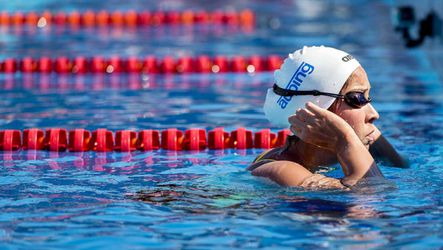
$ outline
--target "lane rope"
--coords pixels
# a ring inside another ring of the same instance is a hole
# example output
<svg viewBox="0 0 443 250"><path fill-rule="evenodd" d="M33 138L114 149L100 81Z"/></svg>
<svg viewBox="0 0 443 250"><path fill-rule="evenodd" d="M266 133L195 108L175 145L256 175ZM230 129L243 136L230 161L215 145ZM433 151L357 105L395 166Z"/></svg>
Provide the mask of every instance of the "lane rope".
<svg viewBox="0 0 443 250"><path fill-rule="evenodd" d="M73 152L84 152L88 151L105 152L114 151L125 152L129 152L138 150L143 151L148 151L161 149L174 151L189 150L222 149L245 149L258 148L267 149L277 147L284 144L287 136L291 132L287 129L278 131L278 134L274 133L269 129L263 129L254 133L252 131L242 127L236 129L230 132L225 131L223 127L219 127L209 131L203 129L195 128L188 129L184 131L174 128L170 128L160 131L159 130L147 129L138 131L128 130L120 130L115 132L102 128L96 130L92 132L84 129L78 129L68 130L61 128L52 128L44 130L37 128L33 128L22 130L0 130L0 151L33 150L44 150L60 152L66 151Z"/></svg>
<svg viewBox="0 0 443 250"><path fill-rule="evenodd" d="M51 25L63 26L68 25L74 27L92 27L115 26L126 26L131 27L148 26L173 25L182 24L186 25L201 24L216 24L238 26L254 26L256 17L255 13L249 9L245 9L240 11L225 11L221 10L209 11L202 10L196 11L191 10L177 11L139 11L131 10L123 12L118 10L114 11L109 11L105 10L97 11L88 10L84 12L75 11L68 13L60 11L58 12L44 11L40 13L34 12L29 12L25 13L21 12L9 13L5 11L0 12L0 26L21 26L26 25L35 26L42 28Z"/></svg>
<svg viewBox="0 0 443 250"><path fill-rule="evenodd" d="M212 57L205 55L195 56L197 57L185 56L175 58L171 56L158 57L150 55L143 58L133 56L126 58L115 56L109 58L105 58L101 56L86 57L82 56L71 58L64 56L54 58L46 57L35 58L29 57L25 57L20 59L12 58L6 58L0 62L0 73L13 73L17 72L30 73L38 72L39 73L77 74L96 73L144 73L167 74L202 73L218 73L235 72L235 73L272 71L280 68L283 61L282 57L277 55L259 56L261 55L227 57L223 55L217 55Z"/></svg>

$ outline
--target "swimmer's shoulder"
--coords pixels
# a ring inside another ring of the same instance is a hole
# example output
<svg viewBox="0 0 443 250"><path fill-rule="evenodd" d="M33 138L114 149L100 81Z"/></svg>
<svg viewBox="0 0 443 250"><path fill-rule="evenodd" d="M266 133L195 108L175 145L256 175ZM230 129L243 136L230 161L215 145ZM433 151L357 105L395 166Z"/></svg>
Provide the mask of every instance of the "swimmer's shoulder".
<svg viewBox="0 0 443 250"><path fill-rule="evenodd" d="M258 155L256 158L247 169L251 171L252 175L267 178L283 186L297 186L309 188L346 188L340 181L340 180L313 173L299 163L281 157L281 153L289 148L290 145L299 139L294 136L288 138L287 142L283 147L267 150Z"/></svg>
<svg viewBox="0 0 443 250"><path fill-rule="evenodd" d="M310 177L312 173L300 164L293 161L285 160L280 157L282 152L286 149L287 145L277 148L267 150L258 155L256 158L246 170L250 170L252 175L257 176L268 178L273 181L283 186L300 186L303 182L305 180Z"/></svg>
<svg viewBox="0 0 443 250"><path fill-rule="evenodd" d="M265 162L259 166L251 170L252 175L262 177L268 178L273 181L283 186L301 186L305 180L313 175L311 172L301 165L295 162L284 160L274 160Z"/></svg>
<svg viewBox="0 0 443 250"><path fill-rule="evenodd" d="M301 187L313 189L349 189L349 186L342 182L342 180L325 176L326 175L312 173L303 166L295 162L283 160L268 162L258 167L251 171L252 175L267 178L278 184L282 186L293 187Z"/></svg>

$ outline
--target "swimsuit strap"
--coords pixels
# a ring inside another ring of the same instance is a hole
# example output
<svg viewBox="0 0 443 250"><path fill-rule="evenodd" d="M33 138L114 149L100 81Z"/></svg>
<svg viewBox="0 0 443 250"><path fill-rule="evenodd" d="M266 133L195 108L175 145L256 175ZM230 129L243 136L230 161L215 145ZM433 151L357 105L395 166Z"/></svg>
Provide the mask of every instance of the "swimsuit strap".
<svg viewBox="0 0 443 250"><path fill-rule="evenodd" d="M267 154L273 150L277 149L275 148L273 149L269 149L264 151L258 155L247 169L251 171L266 163L277 161L276 159L265 158ZM297 136L293 135L287 137L287 140L284 146L283 147L283 152L290 149L288 148L292 147L290 146L300 140Z"/></svg>
<svg viewBox="0 0 443 250"><path fill-rule="evenodd" d="M257 156L253 162L254 163L255 163L259 162L266 159L263 159L266 154L272 150L273 149L269 149L267 150L266 150L261 153ZM270 160L272 159L268 159L266 160Z"/></svg>
<svg viewBox="0 0 443 250"><path fill-rule="evenodd" d="M266 163L272 162L277 160L264 158L266 154L270 152L273 149L268 149L259 154L251 164L247 168L247 170L252 171L257 168Z"/></svg>

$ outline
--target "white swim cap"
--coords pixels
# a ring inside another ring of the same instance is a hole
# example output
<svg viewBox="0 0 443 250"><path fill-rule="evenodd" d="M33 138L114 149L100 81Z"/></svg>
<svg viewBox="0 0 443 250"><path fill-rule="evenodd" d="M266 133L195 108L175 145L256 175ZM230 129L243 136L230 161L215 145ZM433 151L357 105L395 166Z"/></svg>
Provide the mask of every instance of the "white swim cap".
<svg viewBox="0 0 443 250"><path fill-rule="evenodd" d="M323 92L338 94L346 81L353 72L360 66L359 62L347 53L333 48L321 46L305 47L291 54L286 58L280 68L274 72L275 84L284 89L297 90L317 90ZM306 103L310 101L321 107L326 109L330 107L336 98L322 95L316 96L311 95L297 96L282 96L275 94L272 88L268 88L266 99L264 105L264 111L267 119L275 125L285 127L289 126L288 117L292 115L300 108L304 108Z"/></svg>

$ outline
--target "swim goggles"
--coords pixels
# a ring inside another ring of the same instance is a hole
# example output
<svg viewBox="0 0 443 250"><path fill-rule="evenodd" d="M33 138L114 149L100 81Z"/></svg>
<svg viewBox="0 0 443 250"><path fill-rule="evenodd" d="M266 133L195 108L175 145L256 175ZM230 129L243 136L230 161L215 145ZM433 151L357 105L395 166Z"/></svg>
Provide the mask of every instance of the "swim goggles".
<svg viewBox="0 0 443 250"><path fill-rule="evenodd" d="M307 91L303 90L295 90L285 89L280 87L274 83L273 88L274 93L281 96L289 96L306 95L310 95L317 96L322 95L342 99L350 106L354 108L360 108L371 102L373 100L370 98L366 98L363 92L353 91L349 92L344 95L323 92L316 90L311 90Z"/></svg>

